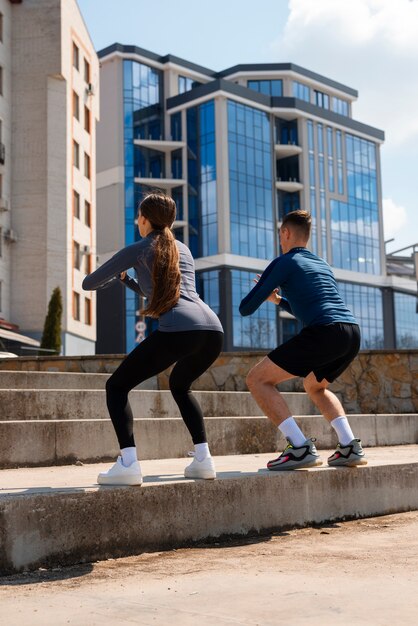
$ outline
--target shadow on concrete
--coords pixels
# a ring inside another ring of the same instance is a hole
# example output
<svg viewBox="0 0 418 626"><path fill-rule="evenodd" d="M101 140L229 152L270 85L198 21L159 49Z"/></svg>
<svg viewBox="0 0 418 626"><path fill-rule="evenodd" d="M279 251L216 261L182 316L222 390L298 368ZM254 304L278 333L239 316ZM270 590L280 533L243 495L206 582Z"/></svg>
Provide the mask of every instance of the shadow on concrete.
<svg viewBox="0 0 418 626"><path fill-rule="evenodd" d="M246 546L266 543L277 537L284 537L289 536L290 533L285 531L276 531L263 534L251 534L243 536L241 535L230 535L232 536L225 535L216 538L194 543L190 547L194 548L215 549L221 549Z"/></svg>
<svg viewBox="0 0 418 626"><path fill-rule="evenodd" d="M89 574L93 571L94 564L90 563L85 563L72 566L55 567L50 569L44 568L40 568L32 572L24 572L20 574L14 574L10 576L0 577L0 587L7 587L29 585L33 585L50 582L80 578Z"/></svg>

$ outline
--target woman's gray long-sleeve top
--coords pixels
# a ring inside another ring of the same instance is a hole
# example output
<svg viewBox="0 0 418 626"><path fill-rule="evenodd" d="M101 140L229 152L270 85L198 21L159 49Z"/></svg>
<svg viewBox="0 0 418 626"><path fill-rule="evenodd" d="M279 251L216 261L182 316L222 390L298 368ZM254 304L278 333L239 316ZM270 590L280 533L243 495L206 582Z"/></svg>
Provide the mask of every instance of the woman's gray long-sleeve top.
<svg viewBox="0 0 418 626"><path fill-rule="evenodd" d="M196 291L194 261L191 253L187 246L176 240L179 251L179 264L181 276L180 291L180 298L176 305L159 317L159 331L174 332L196 330L211 330L223 332L223 328L216 314L200 298ZM82 285L83 289L87 291L99 289L118 277L121 272L134 268L137 276L137 280L127 276L122 282L128 287L139 294L149 299L152 295L152 270L154 258L154 242L156 231L152 231L148 236L116 253L114 256L85 278Z"/></svg>

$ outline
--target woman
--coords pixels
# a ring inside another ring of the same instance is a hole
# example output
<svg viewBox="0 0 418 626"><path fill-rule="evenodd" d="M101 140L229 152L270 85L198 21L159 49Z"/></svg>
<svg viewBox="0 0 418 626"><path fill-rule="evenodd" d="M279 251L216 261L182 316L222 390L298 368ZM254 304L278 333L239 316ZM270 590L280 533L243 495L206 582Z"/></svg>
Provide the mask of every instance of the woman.
<svg viewBox="0 0 418 626"><path fill-rule="evenodd" d="M195 288L194 262L190 251L183 243L176 241L170 229L176 217L176 205L172 198L161 193L149 193L140 204L138 216L138 227L142 239L120 251L83 281L83 290L96 290L115 278L119 278L127 287L147 298L147 307L140 313L158 320L158 329L141 342L124 360L107 382L106 387L108 409L120 445L121 455L109 471L99 474L98 484L138 485L142 483L141 467L138 461L133 432L133 417L128 398L129 391L143 381L163 371L176 362L170 376L170 389L193 440L195 450L193 462L185 469L185 478L215 479L216 475L213 461L209 451L201 408L190 390L192 382L205 372L218 356L221 350L223 341L223 329L217 316L199 297ZM138 280L129 277L125 271L130 268L135 268Z"/></svg>

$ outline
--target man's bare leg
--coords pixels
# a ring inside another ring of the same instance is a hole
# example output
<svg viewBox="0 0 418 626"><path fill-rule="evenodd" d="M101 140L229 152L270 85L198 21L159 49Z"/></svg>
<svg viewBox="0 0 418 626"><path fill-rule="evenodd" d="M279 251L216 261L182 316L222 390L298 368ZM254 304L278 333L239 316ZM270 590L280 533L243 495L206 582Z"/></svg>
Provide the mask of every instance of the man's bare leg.
<svg viewBox="0 0 418 626"><path fill-rule="evenodd" d="M267 357L266 357L252 368L248 374L246 379L247 385L258 405L266 416L277 426L278 426L291 415L289 407L276 387L279 383L294 377L293 375L276 365Z"/></svg>
<svg viewBox="0 0 418 626"><path fill-rule="evenodd" d="M300 468L314 467L322 464L313 442L308 440L295 421L286 402L281 394L277 389L276 385L294 376L273 363L267 356L248 373L247 384L257 403L265 414L279 429L289 442L282 454L267 463L267 469L274 471L289 470Z"/></svg>
<svg viewBox="0 0 418 626"><path fill-rule="evenodd" d="M304 388L315 405L329 422L336 432L341 447L337 449L334 453L328 460L328 464L332 466L342 466L346 465L350 466L365 465L367 462L360 440L355 438L348 421L341 403L335 394L328 389L329 382L324 379L319 383L312 371L304 380Z"/></svg>
<svg viewBox="0 0 418 626"><path fill-rule="evenodd" d="M336 395L327 388L330 383L324 379L319 383L312 371L303 381L305 390L312 401L326 419L331 422L337 417L346 415L345 414L343 407Z"/></svg>

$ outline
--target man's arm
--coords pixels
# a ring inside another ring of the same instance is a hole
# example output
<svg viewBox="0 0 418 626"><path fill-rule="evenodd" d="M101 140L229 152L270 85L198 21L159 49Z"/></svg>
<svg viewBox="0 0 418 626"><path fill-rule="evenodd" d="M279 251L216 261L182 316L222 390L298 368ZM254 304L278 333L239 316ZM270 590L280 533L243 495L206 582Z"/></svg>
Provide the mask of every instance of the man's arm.
<svg viewBox="0 0 418 626"><path fill-rule="evenodd" d="M252 314L256 310L266 301L285 278L286 270L282 257L278 257L272 261L263 273L257 283L254 287L241 302L239 309L241 315L246 316ZM280 296L277 298L279 306L291 313L292 312L288 301L284 298Z"/></svg>
<svg viewBox="0 0 418 626"><path fill-rule="evenodd" d="M119 276L123 272L132 267L136 262L138 254L138 244L135 243L118 252L110 259L98 268L92 273L85 277L82 284L82 288L87 291L95 290L100 288Z"/></svg>

